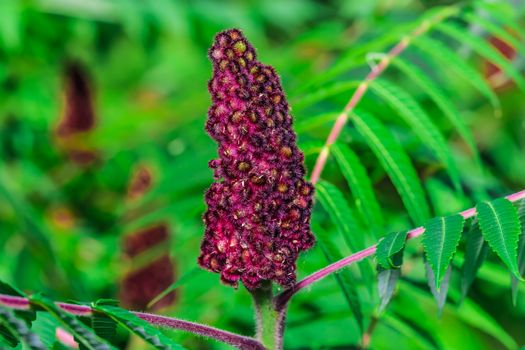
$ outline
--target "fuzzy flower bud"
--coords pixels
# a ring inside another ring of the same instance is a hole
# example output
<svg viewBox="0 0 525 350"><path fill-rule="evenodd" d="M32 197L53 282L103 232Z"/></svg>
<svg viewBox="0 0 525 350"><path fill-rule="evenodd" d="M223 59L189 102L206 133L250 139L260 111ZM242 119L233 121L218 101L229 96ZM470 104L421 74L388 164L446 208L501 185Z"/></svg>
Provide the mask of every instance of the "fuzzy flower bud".
<svg viewBox="0 0 525 350"><path fill-rule="evenodd" d="M206 129L213 139L217 141L219 158L210 162L216 180L207 191L205 198L208 208L204 216L206 230L199 259L201 267L221 274L221 281L235 287L240 280L249 289L258 288L262 281L271 280L283 286L290 286L296 281L296 261L300 252L308 249L315 243L309 224L312 204L313 186L305 180L304 156L296 144L296 136L292 129L292 120L279 78L274 69L257 61L255 50L239 30L233 29L218 33L208 55L213 63L213 74L209 87L213 103L209 111Z"/></svg>

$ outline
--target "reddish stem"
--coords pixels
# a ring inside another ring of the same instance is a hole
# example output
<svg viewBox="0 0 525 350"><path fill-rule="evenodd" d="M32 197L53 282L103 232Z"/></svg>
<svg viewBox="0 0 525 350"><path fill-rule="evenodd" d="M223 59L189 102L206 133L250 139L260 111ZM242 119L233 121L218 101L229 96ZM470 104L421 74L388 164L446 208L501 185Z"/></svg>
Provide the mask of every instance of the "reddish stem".
<svg viewBox="0 0 525 350"><path fill-rule="evenodd" d="M443 20L456 13L454 8L448 7L429 20L424 21L408 35L395 45L381 60L378 65L374 66L352 95L349 101L341 113L337 118L321 151L315 163L311 176L310 181L314 184L318 182L327 160L330 152L330 148L337 140L349 117L368 89L369 85L380 75L382 74L389 65L392 59L400 55L409 45L415 38L425 33L435 24Z"/></svg>
<svg viewBox="0 0 525 350"><path fill-rule="evenodd" d="M175 329L183 330L195 334L210 338L232 345L241 349L254 350L265 350L264 346L254 338L244 336L201 324L159 315L139 312L132 312L138 317L154 325ZM0 305L9 308L23 310L27 310L31 308L31 304L28 299L21 297L0 294ZM62 303L56 303L57 306L69 313L78 316L89 316L93 313L90 306Z"/></svg>
<svg viewBox="0 0 525 350"><path fill-rule="evenodd" d="M332 273L375 254L376 250L376 244L333 263L315 272L297 283L290 289L286 290L276 297L276 302L277 308L283 308L288 302L294 294L317 281L322 279ZM407 232L407 240L409 240L421 236L425 231L425 227L418 227ZM509 201L514 202L525 198L525 190L520 191L505 197ZM458 213L466 219L476 215L476 208L474 207Z"/></svg>

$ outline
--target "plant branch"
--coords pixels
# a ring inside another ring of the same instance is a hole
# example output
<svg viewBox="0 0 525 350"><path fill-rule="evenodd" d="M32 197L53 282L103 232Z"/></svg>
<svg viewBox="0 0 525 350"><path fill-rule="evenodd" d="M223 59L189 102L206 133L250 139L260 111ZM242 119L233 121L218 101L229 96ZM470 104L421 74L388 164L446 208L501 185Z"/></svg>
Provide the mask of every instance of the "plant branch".
<svg viewBox="0 0 525 350"><path fill-rule="evenodd" d="M287 304L293 295L304 288L345 267L362 260L375 254L376 250L376 244L365 249L355 253L331 264L306 277L297 283L291 288L284 291L276 297L276 305L281 307ZM418 227L407 232L407 240L409 240L421 236L425 231L425 227ZM509 201L514 202L525 198L525 189L505 197ZM470 218L476 215L476 208L474 207L458 213L466 219Z"/></svg>
<svg viewBox="0 0 525 350"><path fill-rule="evenodd" d="M315 165L310 180L314 184L318 182L327 160L330 153L330 148L337 140L349 117L368 89L369 85L380 75L383 73L393 59L401 54L410 44L417 37L425 33L436 24L457 13L458 9L455 7L447 7L437 13L434 17L425 20L409 34L401 39L389 52L384 55L377 65L373 67L369 73L356 89L346 106L337 118L321 151L316 160Z"/></svg>
<svg viewBox="0 0 525 350"><path fill-rule="evenodd" d="M195 334L216 340L242 349L253 350L265 350L265 348L260 342L253 338L240 335L205 325L188 321L178 319L159 315L139 312L132 312L138 317L154 325L159 326L186 331ZM23 310L27 310L31 308L31 304L29 300L22 297L0 294L0 305L14 309ZM56 305L66 312L78 316L92 316L92 310L89 306L64 303L56 303Z"/></svg>

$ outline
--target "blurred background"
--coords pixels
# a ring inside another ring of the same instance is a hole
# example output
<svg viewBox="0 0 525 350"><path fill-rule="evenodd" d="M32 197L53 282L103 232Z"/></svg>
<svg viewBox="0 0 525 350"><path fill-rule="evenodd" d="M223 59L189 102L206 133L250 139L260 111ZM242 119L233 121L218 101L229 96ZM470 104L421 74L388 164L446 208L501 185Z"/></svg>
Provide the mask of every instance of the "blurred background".
<svg viewBox="0 0 525 350"><path fill-rule="evenodd" d="M0 278L29 293L42 292L58 300L92 301L101 298L118 298L123 306L136 310L150 310L251 335L254 327L250 295L242 288L235 290L220 284L218 275L198 270L195 265L203 230L201 216L205 209L202 195L213 179L207 163L216 156L216 146L203 129L210 101L206 86L212 71L206 52L216 32L233 27L241 28L258 51L260 61L274 66L281 76L309 171L335 117L356 87L343 87L323 98L323 86L352 79L362 79L368 71L367 52L384 52L402 37L427 10L455 1L371 0L367 1L303 0L270 1L156 0L142 1L110 0L1 0L0 5ZM501 101L502 117L496 119L490 103L444 68L426 70L457 103L474 135L487 169L484 177L477 173L464 145L440 114L400 73L389 69L386 76L413 92L441 127L455 150L467 192L458 196L440 170L425 160L427 156L404 126L392 127L412 157L430 197L434 214L448 214L472 206L476 200L503 195L525 187L525 106L522 93L511 82L490 80L499 70L459 43L449 40L446 45L458 51L493 87ZM450 301L440 318L426 283L418 244L411 242L405 264L406 272L392 305L380 319L372 335L371 348L436 349L512 349L524 344L525 300L521 297L513 308L509 292L510 276L491 256L474 284L471 298L458 307L458 287L451 281ZM350 349L359 341L356 323L335 280L329 277L296 297L291 305L286 340L286 349ZM375 185L386 221L380 232L413 227L389 181L350 127L341 137L354 144ZM300 278L327 263L318 245L298 261ZM470 28L514 62L518 68L523 68L523 56L516 55L515 49L475 28ZM174 331L172 335L190 349L227 349L222 345ZM369 94L361 104L393 121L395 114ZM324 175L350 196L343 179L330 159ZM120 333L116 343L131 349L147 348L141 341ZM313 219L329 234L337 232L317 206ZM502 12L519 16L524 13L523 3L502 2ZM152 306L148 303L176 280L181 285ZM372 315L378 300L362 296L364 314ZM417 50L407 50L408 57L419 57Z"/></svg>

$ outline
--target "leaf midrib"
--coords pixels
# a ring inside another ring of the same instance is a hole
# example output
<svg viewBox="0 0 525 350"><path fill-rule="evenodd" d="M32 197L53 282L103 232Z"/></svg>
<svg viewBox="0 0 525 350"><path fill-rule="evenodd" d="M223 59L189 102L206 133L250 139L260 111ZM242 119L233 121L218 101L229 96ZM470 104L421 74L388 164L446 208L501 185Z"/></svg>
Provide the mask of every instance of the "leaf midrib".
<svg viewBox="0 0 525 350"><path fill-rule="evenodd" d="M494 217L497 224L499 234L499 238L501 239L502 244L505 249L505 253L507 261L513 265L513 262L509 254L507 245L504 238L503 228L499 216L498 216L493 204L491 202L487 202L486 205L488 206L492 213Z"/></svg>
<svg viewBox="0 0 525 350"><path fill-rule="evenodd" d="M412 199L408 204L414 211L418 213L418 220L422 220L425 217L413 203L417 203L417 198L413 195L408 182L402 174L401 169L396 166L396 162L392 159L388 151L384 147L373 131L370 129L368 125L361 120L361 116L357 118L354 118L354 120L360 123L363 128L364 126L369 137L379 149L385 160L387 160L390 166L396 174L398 180L401 184L404 190L400 193L402 197L408 196Z"/></svg>

